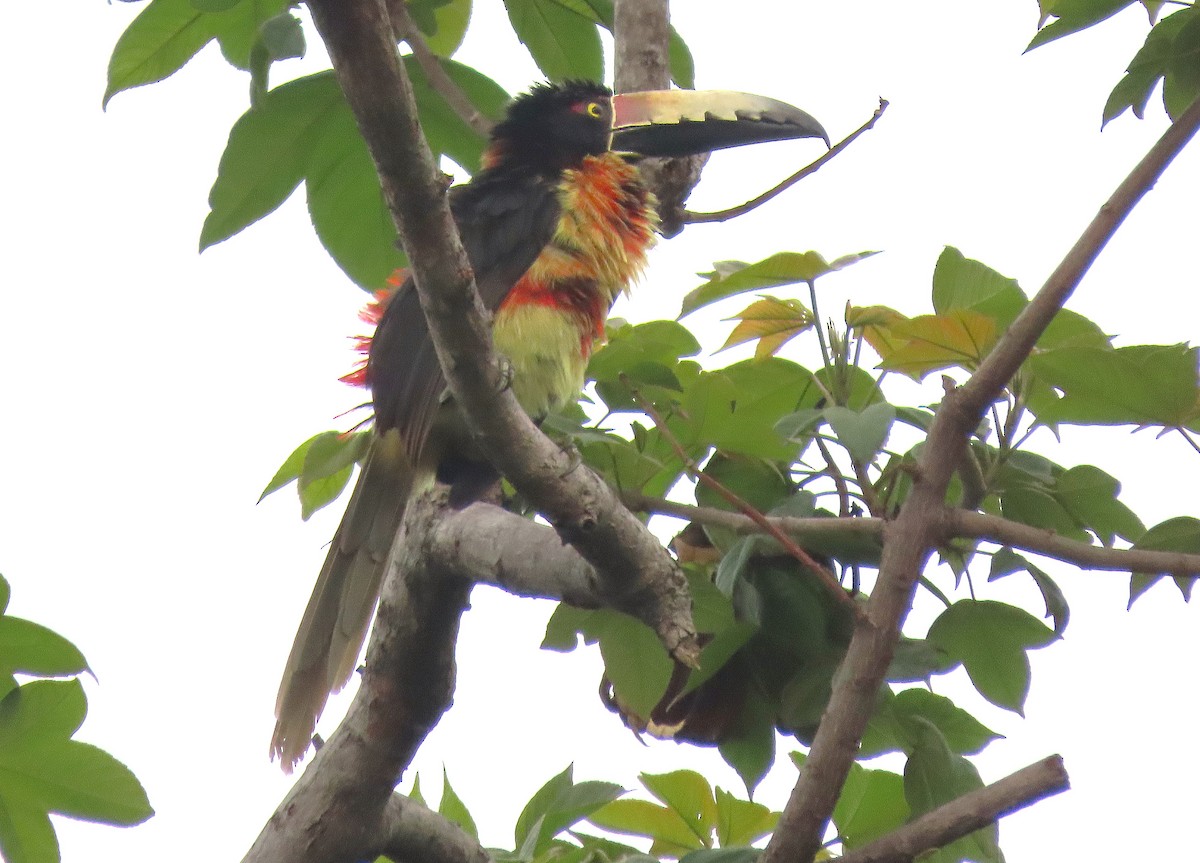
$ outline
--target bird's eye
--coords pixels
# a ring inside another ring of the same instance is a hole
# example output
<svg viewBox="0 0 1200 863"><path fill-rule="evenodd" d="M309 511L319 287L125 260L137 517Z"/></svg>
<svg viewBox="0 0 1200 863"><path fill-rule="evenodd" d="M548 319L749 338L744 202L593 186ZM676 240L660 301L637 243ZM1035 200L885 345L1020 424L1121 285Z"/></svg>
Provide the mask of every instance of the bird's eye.
<svg viewBox="0 0 1200 863"><path fill-rule="evenodd" d="M591 117L597 119L601 118L603 114L603 110L601 106L598 102L590 102L586 107L586 113Z"/></svg>

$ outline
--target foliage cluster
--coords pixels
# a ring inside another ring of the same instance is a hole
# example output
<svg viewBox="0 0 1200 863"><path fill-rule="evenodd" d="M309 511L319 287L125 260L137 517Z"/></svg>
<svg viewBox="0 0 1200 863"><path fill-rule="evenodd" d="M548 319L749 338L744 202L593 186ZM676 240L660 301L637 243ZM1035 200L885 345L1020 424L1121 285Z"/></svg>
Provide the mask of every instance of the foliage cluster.
<svg viewBox="0 0 1200 863"><path fill-rule="evenodd" d="M6 614L10 593L8 582L0 575L0 856L9 863L38 863L58 859L58 843L48 814L53 813L102 823L127 826L143 822L153 814L144 790L126 766L95 746L72 739L86 718L86 697L78 676L90 670L81 652L67 639L36 623Z"/></svg>

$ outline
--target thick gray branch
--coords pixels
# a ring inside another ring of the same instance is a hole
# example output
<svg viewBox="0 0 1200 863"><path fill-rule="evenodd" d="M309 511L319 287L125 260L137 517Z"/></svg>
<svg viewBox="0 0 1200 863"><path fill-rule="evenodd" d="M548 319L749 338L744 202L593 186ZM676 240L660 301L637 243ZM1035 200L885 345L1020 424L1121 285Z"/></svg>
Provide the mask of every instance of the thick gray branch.
<svg viewBox="0 0 1200 863"><path fill-rule="evenodd" d="M382 820L384 839L382 853L397 863L490 863L491 857L481 845L464 831L443 817L417 802L399 794L393 794L384 809Z"/></svg>
<svg viewBox="0 0 1200 863"><path fill-rule="evenodd" d="M910 608L917 579L938 539L947 485L966 448L966 441L988 407L1009 380L1119 225L1200 126L1200 100L1173 124L1105 204L1045 284L966 384L948 393L934 419L919 465L912 493L906 499L895 522L886 525L879 579L869 601L867 621L858 624L846 655L835 677L835 684L808 758L761 863L808 863L820 848L822 836L855 755L905 618Z"/></svg>
<svg viewBox="0 0 1200 863"><path fill-rule="evenodd" d="M429 553L437 558L440 565L474 582L495 585L514 595L562 600L578 607L592 608L607 604L603 594L604 584L592 566L570 545L563 544L552 529L489 504L476 503L437 522L427 540Z"/></svg>

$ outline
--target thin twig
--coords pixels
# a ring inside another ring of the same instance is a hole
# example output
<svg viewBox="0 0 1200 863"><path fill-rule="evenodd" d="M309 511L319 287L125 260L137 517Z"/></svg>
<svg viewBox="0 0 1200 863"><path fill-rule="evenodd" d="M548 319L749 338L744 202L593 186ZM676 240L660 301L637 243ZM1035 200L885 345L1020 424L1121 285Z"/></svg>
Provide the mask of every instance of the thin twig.
<svg viewBox="0 0 1200 863"><path fill-rule="evenodd" d="M390 19L397 38L407 43L421 68L431 88L440 95L455 114L480 136L487 137L494 125L492 121L481 113L456 83L449 77L436 54L430 49L421 32L409 13L405 0L388 0L387 5Z"/></svg>
<svg viewBox="0 0 1200 863"><path fill-rule="evenodd" d="M877 109L868 121L813 162L761 195L740 205L716 212L702 213L684 211L684 222L688 224L715 222L722 222L745 214L767 202L808 176L814 173L845 149L861 135L872 128L888 107L888 101L881 98Z"/></svg>
<svg viewBox="0 0 1200 863"><path fill-rule="evenodd" d="M844 476L834 461L827 445L821 436L817 435L813 438L826 463L827 469L826 473L833 480L839 499L839 513L841 517L846 518L850 516L850 507L849 490Z"/></svg>
<svg viewBox="0 0 1200 863"><path fill-rule="evenodd" d="M779 543L789 555L817 574L820 581L837 602L847 608L856 619L862 616L861 606L845 591L834 574L770 521L765 515L710 475L701 471L668 427L660 413L622 374L621 379L639 406L651 419L684 466L687 473L699 482L712 489Z"/></svg>

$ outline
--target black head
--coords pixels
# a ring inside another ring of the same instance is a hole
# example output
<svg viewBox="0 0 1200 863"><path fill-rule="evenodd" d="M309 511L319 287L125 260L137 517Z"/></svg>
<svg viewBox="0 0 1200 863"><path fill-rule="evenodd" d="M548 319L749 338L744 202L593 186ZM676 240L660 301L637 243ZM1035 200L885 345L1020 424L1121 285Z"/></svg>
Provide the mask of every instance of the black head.
<svg viewBox="0 0 1200 863"><path fill-rule="evenodd" d="M555 172L578 165L585 156L602 154L609 149L613 122L611 90L600 84L583 81L570 81L560 84L549 83L536 85L510 103L505 119L494 128L485 158L485 166L516 165Z"/></svg>

